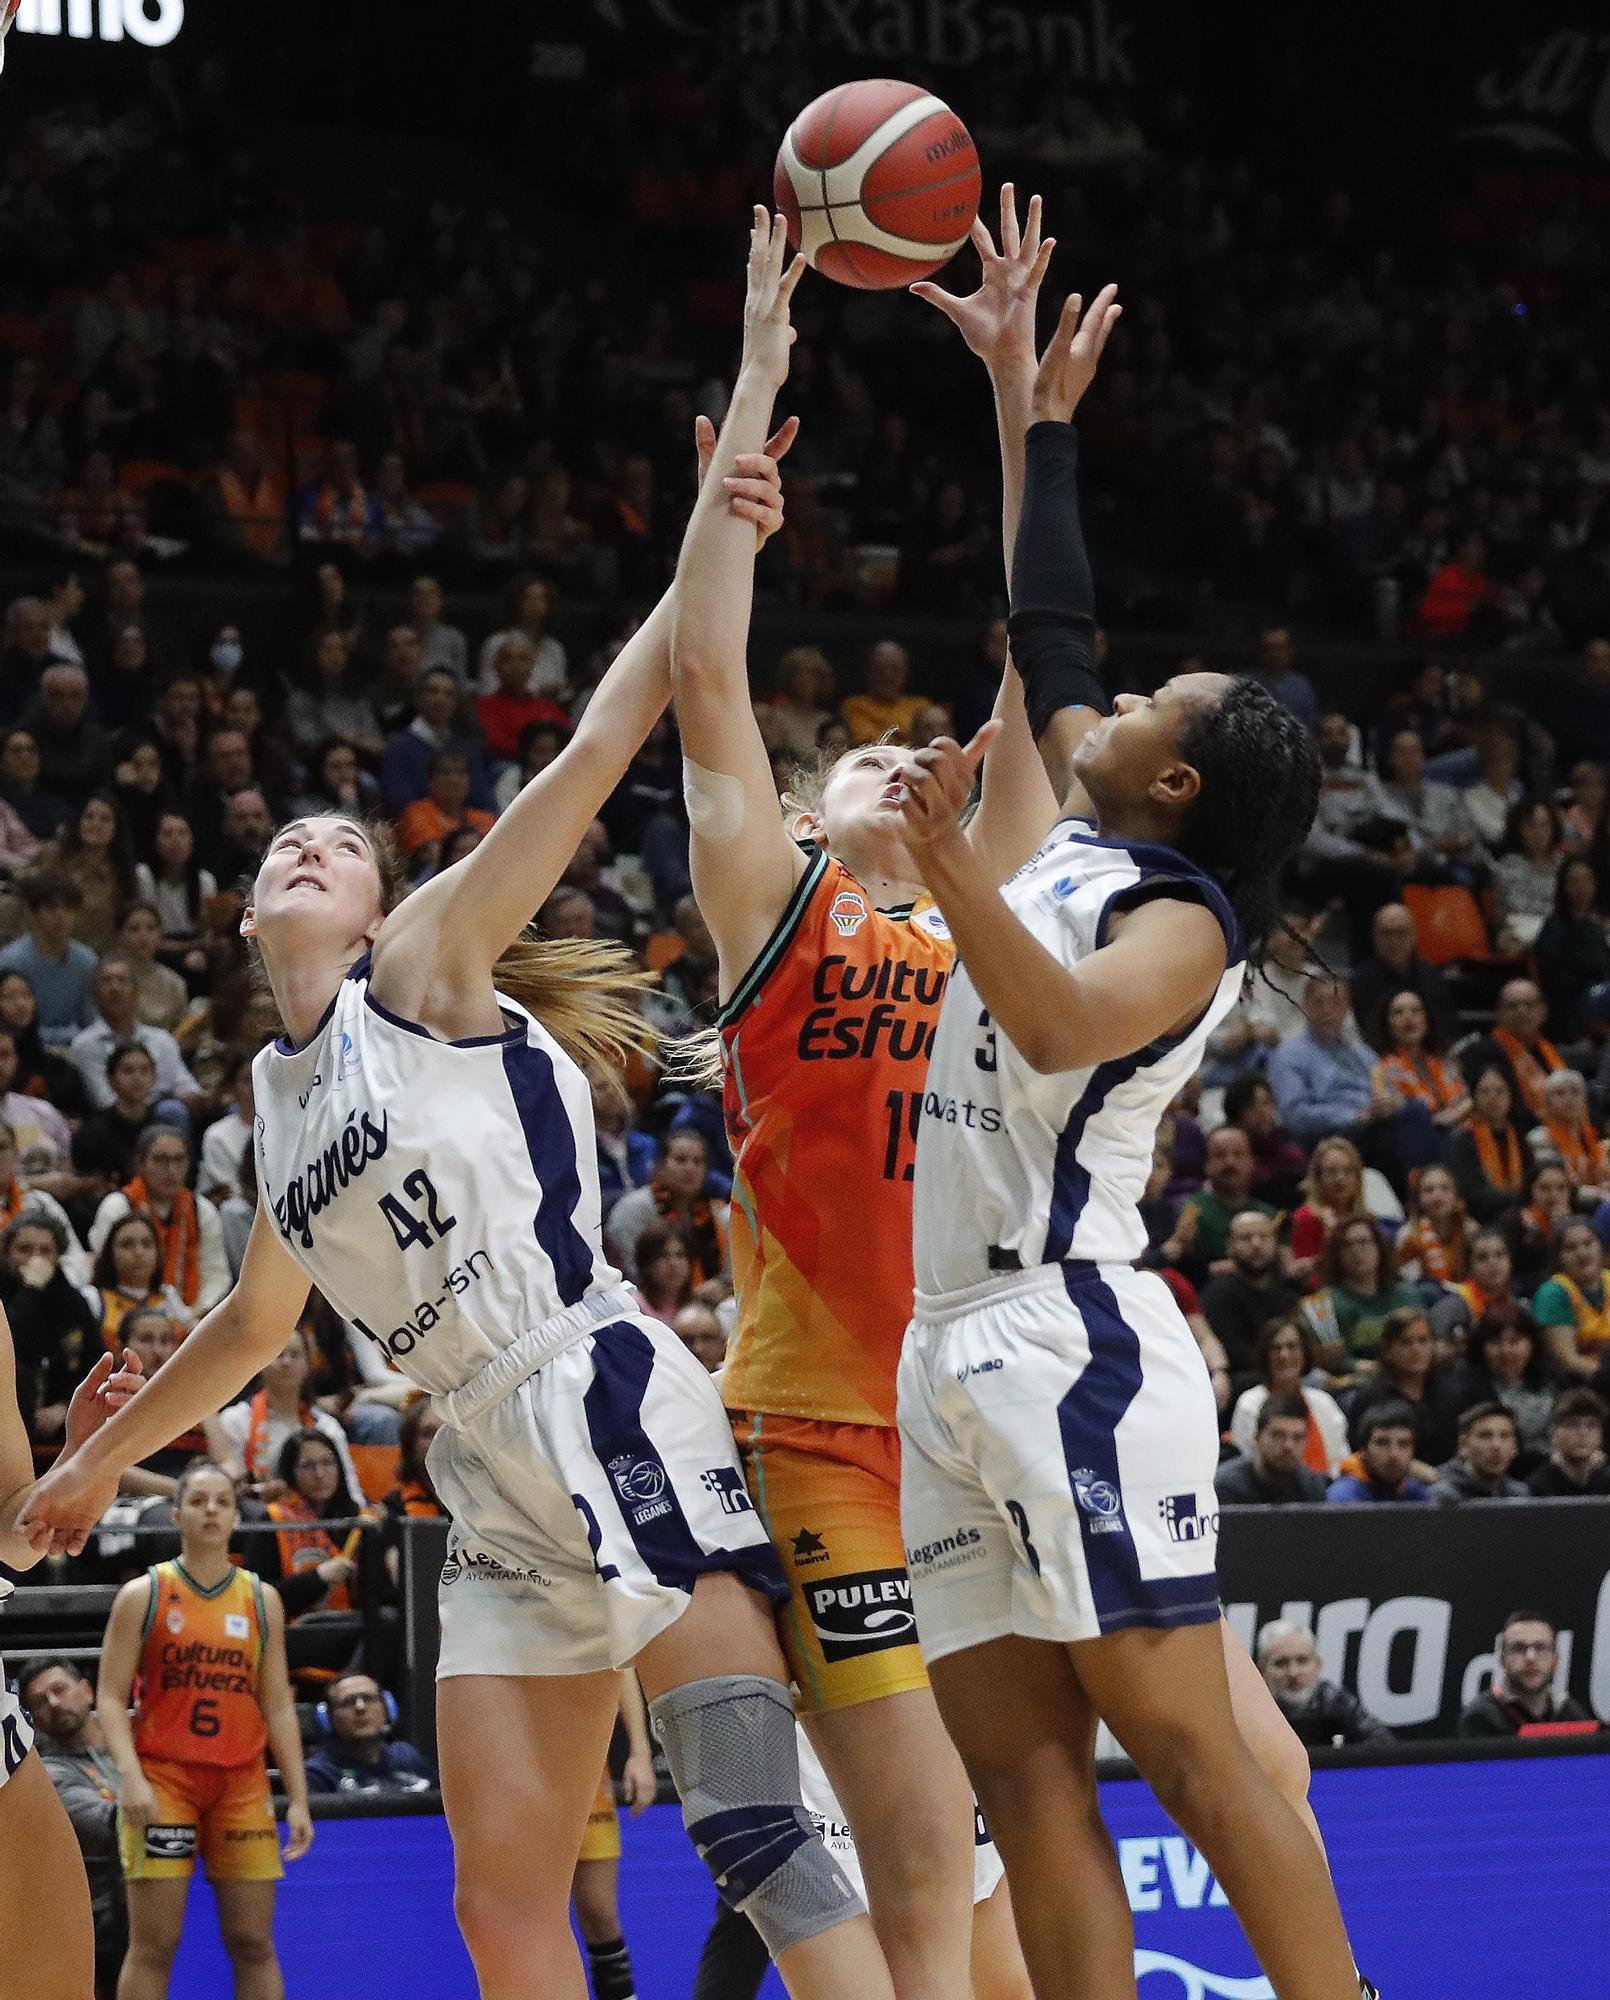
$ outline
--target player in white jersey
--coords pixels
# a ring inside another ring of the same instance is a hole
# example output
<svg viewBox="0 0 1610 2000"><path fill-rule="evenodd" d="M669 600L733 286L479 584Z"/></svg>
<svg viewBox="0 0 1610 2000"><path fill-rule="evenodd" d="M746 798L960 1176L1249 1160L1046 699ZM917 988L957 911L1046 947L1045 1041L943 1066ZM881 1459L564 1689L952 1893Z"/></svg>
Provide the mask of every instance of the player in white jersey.
<svg viewBox="0 0 1610 2000"><path fill-rule="evenodd" d="M260 1206L238 1283L165 1367L148 1415L133 1407L40 1489L25 1514L43 1543L71 1546L94 1524L82 1487L215 1410L283 1345L311 1281L437 1403L446 1422L431 1446L431 1477L454 1522L443 1578L438 1738L445 1804L455 1839L458 1915L487 2000L582 2000L586 1988L567 1917L572 1870L614 1722L618 1668L635 1664L682 1797L685 1821L724 1895L752 1916L794 1994L889 1996L887 1973L860 1904L800 1805L793 1716L771 1608L788 1590L747 1494L726 1415L708 1377L669 1330L641 1315L602 1253L590 1088L577 1061L635 1033L630 986L608 946L519 942L670 695L664 601L613 663L564 754L527 785L475 852L401 901L384 836L340 815L294 821L270 842L242 927L257 943L288 1033L255 1067ZM733 498L763 534L778 523L774 467L759 455L745 459ZM771 360L787 375L785 301ZM780 305L776 272L760 310Z"/></svg>
<svg viewBox="0 0 1610 2000"><path fill-rule="evenodd" d="M34 1732L0 1670L0 1991L26 1993L30 2000L83 2000L93 1987L94 1938L89 1890L77 1838L52 1782L32 1749ZM15 1358L9 1323L0 1309L0 1562L17 1571L33 1568L40 1554L18 1528L19 1515L35 1479L32 1449L17 1401ZM107 1352L72 1396L66 1418L65 1456L141 1386L139 1358L127 1353L121 1366ZM103 1480L97 1497L104 1507L115 1497L116 1479ZM14 1585L0 1577L0 1615Z"/></svg>
<svg viewBox="0 0 1610 2000"><path fill-rule="evenodd" d="M1093 606L1077 526L1072 409L1074 300L1040 368L1013 578L1012 641L1031 721L1065 814L1037 856L1002 892L974 861L959 824L992 723L964 751L946 740L904 766L906 839L959 948L932 1056L916 1162L915 1310L901 1360L902 1517L917 1625L937 1698L1006 1862L1025 1955L1038 1996L1134 1995L1133 1936L1123 1884L1096 1807L1093 1752L1097 1718L1106 1721L1223 1885L1281 2000L1354 2000L1361 1989L1322 1856L1235 1726L1215 1579L1217 1435L1212 1391L1194 1339L1161 1280L1132 1267L1146 1240L1138 1209L1161 1115L1235 997L1274 917L1276 876L1306 836L1318 797L1318 755L1302 727L1257 683L1208 674L1179 676L1152 698L1121 695L1109 717L1090 651Z"/></svg>

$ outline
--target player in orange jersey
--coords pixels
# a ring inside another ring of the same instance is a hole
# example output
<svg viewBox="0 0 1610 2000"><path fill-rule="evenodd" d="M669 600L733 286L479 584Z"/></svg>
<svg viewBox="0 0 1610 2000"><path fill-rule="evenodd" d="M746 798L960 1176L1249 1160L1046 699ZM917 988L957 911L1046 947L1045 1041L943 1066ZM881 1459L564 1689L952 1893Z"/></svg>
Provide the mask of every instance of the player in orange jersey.
<svg viewBox="0 0 1610 2000"><path fill-rule="evenodd" d="M973 1979L974 1811L965 1773L939 1719L915 1639L900 1522L894 1373L911 1303L911 1172L929 1050L952 957L948 934L928 905L902 838L894 745L867 745L844 755L785 825L748 691L745 665L754 551L728 530L715 477L687 532L675 592L672 681L684 748L695 892L718 946L727 1117L737 1146L731 1225L739 1324L723 1383L754 1501L782 1555L793 1593L780 1622L803 1720L855 1833L874 1922L898 1995L937 2000L1028 1993L1003 1892L980 1906L993 1937ZM1009 191L1004 193L1002 256L983 232L979 315L1005 433L1021 443L1034 371L1033 308L1051 246L1040 242L1038 202L1021 241ZM985 761L983 799L970 836L1001 881L1032 855L1055 811L1011 673L995 709L1005 726ZM765 438L774 392L747 360L778 230L759 211L746 324L746 361L717 452L727 474L738 437Z"/></svg>
<svg viewBox="0 0 1610 2000"><path fill-rule="evenodd" d="M233 1964L235 2000L283 2000L284 1990L272 1936L276 1885L283 1872L264 1753L271 1746L288 1797L286 1859L300 1859L313 1839L301 1745L286 1663L283 1608L276 1592L229 1560L229 1541L239 1519L234 1486L222 1467L199 1462L182 1473L174 1499L182 1552L120 1589L107 1626L99 1675L98 1714L122 1784L119 1835L128 1895L130 1943L118 1989L119 2000L165 2000L197 1855L201 1856L217 1900L223 1941Z"/></svg>
<svg viewBox="0 0 1610 2000"><path fill-rule="evenodd" d="M30 2000L84 2000L94 1983L94 1942L89 1889L77 1840L56 1791L33 1748L29 1721L0 1674L0 1991L26 1992ZM35 1470L31 1446L17 1401L14 1351L9 1323L0 1309L0 1561L18 1571L31 1569L40 1557L16 1526L24 1499L32 1493ZM139 1359L126 1356L121 1367L111 1353L104 1353L73 1395L67 1412L63 1456L68 1455L141 1385ZM116 1496L116 1479L106 1479L99 1503L102 1509ZM12 1584L0 1578L0 1603L11 1594Z"/></svg>

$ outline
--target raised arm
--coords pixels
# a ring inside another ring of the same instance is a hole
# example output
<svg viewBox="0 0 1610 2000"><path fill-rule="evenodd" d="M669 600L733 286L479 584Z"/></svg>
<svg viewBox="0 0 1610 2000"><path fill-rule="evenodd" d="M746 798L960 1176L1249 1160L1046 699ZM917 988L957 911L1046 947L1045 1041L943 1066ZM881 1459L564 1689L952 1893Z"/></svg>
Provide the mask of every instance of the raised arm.
<svg viewBox="0 0 1610 2000"><path fill-rule="evenodd" d="M1094 375L1102 350L1121 312L1113 285L1101 291L1086 315L1078 294L1069 297L1036 375L1030 406L1031 426L1025 442L1024 500L1012 558L1010 633L1014 659L1022 678L1028 717L1049 782L1067 812L1085 815L1090 803L1071 773L1074 749L1107 710L1106 694L1094 660L1094 590L1078 512L1077 441L1069 420Z"/></svg>
<svg viewBox="0 0 1610 2000"><path fill-rule="evenodd" d="M14 1350L9 1326L0 1308L0 1561L17 1570L32 1568L44 1551L33 1546L20 1527L20 1517L33 1489L34 1470L31 1449L16 1400ZM87 1377L76 1388L69 1403L60 1459L64 1459L144 1386L138 1357L126 1352L120 1366L109 1352L99 1357ZM103 1504L109 1504L114 1492L106 1491Z"/></svg>
<svg viewBox="0 0 1610 2000"><path fill-rule="evenodd" d="M750 246L742 364L714 464L685 536L672 593L671 669L678 726L682 737L693 887L718 949L720 992L725 998L750 968L783 912L806 863L783 825L768 756L752 706L746 665L756 545L724 509L721 485L738 453L755 450L767 433L776 396L788 370L791 295L804 267L800 259L788 265L785 224L756 208Z"/></svg>
<svg viewBox="0 0 1610 2000"><path fill-rule="evenodd" d="M306 1303L310 1283L279 1239L267 1207L258 1208L238 1281L228 1295L201 1320L168 1362L135 1397L41 1480L23 1507L21 1526L37 1553L77 1553L113 1496L119 1474L221 1409L283 1348Z"/></svg>
<svg viewBox="0 0 1610 2000"><path fill-rule="evenodd" d="M388 1005L408 1017L436 1025L481 1002L490 968L531 920L571 861L586 829L622 778L670 695L671 595L666 594L611 664L562 754L524 787L474 852L412 893L387 922L374 956L374 987ZM777 461L792 442L795 427L789 426L766 446L762 431L753 451L723 453L714 437L700 438L702 462L707 451L720 457L725 480L701 462L701 490L751 554L782 522Z"/></svg>

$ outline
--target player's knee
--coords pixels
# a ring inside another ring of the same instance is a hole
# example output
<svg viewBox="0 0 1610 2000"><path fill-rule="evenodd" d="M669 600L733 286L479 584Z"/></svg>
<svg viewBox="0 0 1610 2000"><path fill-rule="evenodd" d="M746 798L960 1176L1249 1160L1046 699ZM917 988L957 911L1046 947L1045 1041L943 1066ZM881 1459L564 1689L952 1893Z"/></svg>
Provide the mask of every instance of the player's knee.
<svg viewBox="0 0 1610 2000"><path fill-rule="evenodd" d="M256 1925L223 1923L221 1927L222 1942L227 1955L235 1968L263 1968L275 1963L275 1949L272 1932Z"/></svg>
<svg viewBox="0 0 1610 2000"><path fill-rule="evenodd" d="M478 1967L518 1961L524 1954L562 1949L569 1933L568 1898L542 1894L534 1881L519 1885L465 1871L455 1887L455 1915L468 1948Z"/></svg>
<svg viewBox="0 0 1610 2000"><path fill-rule="evenodd" d="M656 1698L650 1710L681 1798L684 1824L724 1899L749 1917L775 1959L795 1944L863 1912L860 1900L824 1847L800 1801L797 1746L792 1708L781 1684L755 1675L726 1675L688 1683Z"/></svg>

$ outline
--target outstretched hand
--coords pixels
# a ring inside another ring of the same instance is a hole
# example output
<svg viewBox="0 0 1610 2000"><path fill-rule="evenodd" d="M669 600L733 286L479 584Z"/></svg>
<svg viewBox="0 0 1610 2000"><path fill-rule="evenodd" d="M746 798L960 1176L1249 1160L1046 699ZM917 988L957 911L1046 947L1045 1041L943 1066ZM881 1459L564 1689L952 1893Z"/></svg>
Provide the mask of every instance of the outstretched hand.
<svg viewBox="0 0 1610 2000"><path fill-rule="evenodd" d="M88 1375L75 1390L68 1407L65 1430L65 1451L74 1451L145 1385L142 1366L137 1354L125 1347L120 1365L109 1351L101 1355Z"/></svg>
<svg viewBox="0 0 1610 2000"><path fill-rule="evenodd" d="M756 204L748 259L742 367L755 370L774 391L782 386L788 375L790 349L797 335L789 320L792 294L807 266L801 254L788 261L787 227L782 215L771 215L764 206Z"/></svg>
<svg viewBox="0 0 1610 2000"><path fill-rule="evenodd" d="M957 831L961 815L970 800L979 766L1004 724L997 718L986 722L965 747L946 736L904 758L895 772L904 787L899 802L907 847L920 866L923 852L940 844Z"/></svg>
<svg viewBox="0 0 1610 2000"><path fill-rule="evenodd" d="M1086 313L1080 294L1072 294L1065 302L1057 326L1041 360L1034 386L1031 408L1033 420L1068 421L1094 378L1105 344L1122 313L1115 284L1109 284L1100 291Z"/></svg>
<svg viewBox="0 0 1610 2000"><path fill-rule="evenodd" d="M736 455L732 471L723 481L729 496L729 512L756 525L758 549L784 524L784 505L778 465L798 436L799 418L791 416L780 426L759 453ZM702 414L694 420L698 486L702 488L716 449L718 434L712 421Z"/></svg>
<svg viewBox="0 0 1610 2000"><path fill-rule="evenodd" d="M1020 231L1013 183L1007 181L1000 190L1000 246L999 251L981 217L975 217L970 234L981 263L979 289L965 297L950 293L927 280L911 285L911 293L937 307L960 331L969 348L993 371L1016 364L1032 369L1035 361L1035 313L1040 288L1056 239L1041 237L1042 207L1040 195L1030 197L1025 227Z"/></svg>

